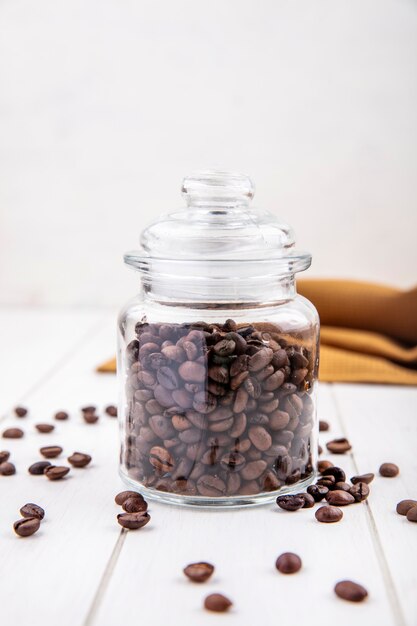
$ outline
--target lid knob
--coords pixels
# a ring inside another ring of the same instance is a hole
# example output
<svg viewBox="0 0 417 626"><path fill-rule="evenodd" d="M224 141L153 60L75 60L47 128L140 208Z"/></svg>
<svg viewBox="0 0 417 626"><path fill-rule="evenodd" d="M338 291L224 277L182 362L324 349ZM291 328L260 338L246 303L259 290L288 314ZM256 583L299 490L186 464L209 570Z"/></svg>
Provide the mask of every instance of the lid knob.
<svg viewBox="0 0 417 626"><path fill-rule="evenodd" d="M187 201L188 206L199 207L217 206L230 207L249 204L254 195L254 186L251 180L247 175L219 170L203 170L194 173L184 178L182 186L182 193Z"/></svg>

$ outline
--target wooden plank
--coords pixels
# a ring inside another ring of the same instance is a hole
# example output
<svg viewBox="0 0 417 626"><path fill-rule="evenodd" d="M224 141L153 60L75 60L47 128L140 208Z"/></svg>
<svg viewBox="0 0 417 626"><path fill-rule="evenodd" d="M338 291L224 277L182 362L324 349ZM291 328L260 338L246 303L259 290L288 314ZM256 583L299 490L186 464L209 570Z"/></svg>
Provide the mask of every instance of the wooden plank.
<svg viewBox="0 0 417 626"><path fill-rule="evenodd" d="M8 416L2 423L2 429L10 425L19 425L26 430L25 438L18 440L1 440L1 447L10 450L18 472L15 476L0 478L0 561L3 574L0 589L0 602L3 623L12 625L26 622L29 615L32 626L50 625L73 626L82 622L90 607L109 558L120 535L120 528L115 521L113 498L120 486L117 470L118 456L118 433L117 420L103 415L98 425L87 425L80 418L79 407L85 404L98 404L100 408L116 399L116 377L94 374L93 367L97 362L111 354L114 348L115 320L113 315L102 328L101 314L96 316L97 332L90 331L87 338L84 329L73 344L74 352L51 373L49 364L62 354L60 333L46 331L40 342L35 338L26 337L25 349L32 354L36 351L35 359L40 365L40 370L49 374L25 399L31 410L30 417L20 420ZM77 449L92 454L93 464L85 469L73 469L66 480L54 483L41 476L31 476L26 472L29 464L39 459L38 447L50 444L63 445L64 453L56 462L65 464L67 455ZM17 538L12 529L12 522L19 518L19 508L27 502L36 502L46 509L46 518L37 534L27 539ZM56 422L56 432L42 436L33 428L36 421L49 421L56 409L67 409L72 417L66 422ZM12 365L9 377L2 380L12 387L18 367ZM12 351L9 358L21 360L21 354ZM68 325L62 324L61 334L68 334ZM32 316L26 315L29 324Z"/></svg>
<svg viewBox="0 0 417 626"><path fill-rule="evenodd" d="M183 626L211 624L214 616L202 610L203 599L209 592L220 591L231 597L236 605L227 617L227 623L243 626L286 624L320 624L327 620L345 626L353 623L386 625L399 624L388 599L364 505L345 507L342 523L332 525L319 524L314 517L314 509L290 513L279 510L274 504L254 509L227 511L198 511L151 504L152 521L142 531L127 533L117 561L113 562L100 593L100 600L89 615L85 625L109 626L130 621L134 615L142 622L161 624L180 621ZM346 578L359 581L368 588L370 595L368 601L359 606L342 601L335 596L333 588L337 581ZM186 563L201 559L215 563L216 571L212 580L202 586L189 583L181 572ZM273 568L276 557L284 551L294 551L303 558L304 567L298 575L284 577ZM328 438L342 430L329 389L323 384L320 389L320 417L331 421L332 429ZM349 474L354 473L354 464L350 455L338 459Z"/></svg>
<svg viewBox="0 0 417 626"><path fill-rule="evenodd" d="M355 473L374 471L377 476L372 484L372 497L370 501L370 523L375 541L382 549L386 566L382 561L381 566L389 577L387 583L389 593L394 593L400 600L401 608L407 624L413 625L417 623L417 577L415 567L417 560L416 526L397 514L395 510L397 502L403 499L417 499L417 388L363 385L337 385L334 389L338 409L343 421L343 431L353 444ZM400 476L391 479L380 477L377 471L382 462L395 462L400 468Z"/></svg>

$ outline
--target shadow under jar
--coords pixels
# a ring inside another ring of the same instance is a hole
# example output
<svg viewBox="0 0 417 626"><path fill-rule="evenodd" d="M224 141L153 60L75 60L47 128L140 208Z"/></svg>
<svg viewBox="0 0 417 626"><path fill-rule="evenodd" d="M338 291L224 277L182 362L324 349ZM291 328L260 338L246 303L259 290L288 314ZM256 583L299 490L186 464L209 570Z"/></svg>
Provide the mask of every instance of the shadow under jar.
<svg viewBox="0 0 417 626"><path fill-rule="evenodd" d="M315 389L317 379L319 323L317 311L310 302L296 293L294 275L310 266L311 255L294 250L294 235L290 227L282 223L271 213L250 208L254 188L247 176L209 170L185 178L182 189L187 201L186 209L164 216L141 233L141 250L125 254L125 261L140 272L142 290L122 311L119 318L118 372L120 385L121 475L127 484L152 498L174 503L207 506L251 505L273 500L279 494L299 490L314 480L317 457L317 433Z"/></svg>

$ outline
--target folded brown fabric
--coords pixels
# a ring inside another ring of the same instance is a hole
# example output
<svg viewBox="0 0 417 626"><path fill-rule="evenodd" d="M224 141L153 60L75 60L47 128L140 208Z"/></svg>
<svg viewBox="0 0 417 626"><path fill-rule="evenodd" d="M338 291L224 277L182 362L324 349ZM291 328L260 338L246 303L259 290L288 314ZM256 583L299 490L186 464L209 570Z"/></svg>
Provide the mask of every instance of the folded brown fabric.
<svg viewBox="0 0 417 626"><path fill-rule="evenodd" d="M321 327L320 380L328 382L357 382L417 385L417 287L407 291L369 283L341 280L300 280L298 284L298 291L314 303L320 313ZM114 358L98 366L97 370L101 372L115 372L116 363Z"/></svg>

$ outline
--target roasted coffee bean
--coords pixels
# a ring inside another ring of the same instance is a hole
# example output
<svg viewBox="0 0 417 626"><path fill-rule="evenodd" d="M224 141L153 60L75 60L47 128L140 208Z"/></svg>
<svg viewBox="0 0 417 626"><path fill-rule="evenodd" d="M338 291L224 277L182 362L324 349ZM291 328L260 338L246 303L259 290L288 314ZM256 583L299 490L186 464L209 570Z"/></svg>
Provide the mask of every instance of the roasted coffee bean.
<svg viewBox="0 0 417 626"><path fill-rule="evenodd" d="M119 493L115 496L115 501L117 505L123 505L123 504L127 499L132 498L138 498L143 500L143 496L137 492L126 490L128 491L123 491Z"/></svg>
<svg viewBox="0 0 417 626"><path fill-rule="evenodd" d="M205 381L207 375L205 366L195 361L184 361L179 367L178 372L180 376L184 381L192 383L200 383Z"/></svg>
<svg viewBox="0 0 417 626"><path fill-rule="evenodd" d="M8 451L0 451L0 464L6 462L10 457L10 452Z"/></svg>
<svg viewBox="0 0 417 626"><path fill-rule="evenodd" d="M215 612L224 612L228 610L232 606L232 602L228 598L221 594L217 593L213 593L206 597L204 601L204 605L205 609Z"/></svg>
<svg viewBox="0 0 417 626"><path fill-rule="evenodd" d="M290 552L281 554L276 561L276 569L280 572L284 574L292 574L298 572L302 566L302 562L299 556Z"/></svg>
<svg viewBox="0 0 417 626"><path fill-rule="evenodd" d="M363 501L369 496L370 490L367 484L362 482L359 482L349 489L349 494L351 494L356 502L361 502Z"/></svg>
<svg viewBox="0 0 417 626"><path fill-rule="evenodd" d="M339 438L326 443L326 446L329 451L334 454L343 454L351 450L351 445L346 438Z"/></svg>
<svg viewBox="0 0 417 626"><path fill-rule="evenodd" d="M346 478L346 475L344 471L340 468L336 466L331 466L321 472L323 477L324 476L332 476L334 477L336 482L345 482Z"/></svg>
<svg viewBox="0 0 417 626"><path fill-rule="evenodd" d="M232 470L239 470L245 465L246 461L245 457L241 454L237 452L228 452L221 457L220 463L224 468ZM210 463L213 465L215 463Z"/></svg>
<svg viewBox="0 0 417 626"><path fill-rule="evenodd" d="M93 405L89 405L81 408L82 413L93 413L93 415L96 411L97 407Z"/></svg>
<svg viewBox="0 0 417 626"><path fill-rule="evenodd" d="M150 450L149 457L149 462L159 471L163 472L167 472L171 471L174 467L174 460L170 453L165 449L159 446L155 446Z"/></svg>
<svg viewBox="0 0 417 626"><path fill-rule="evenodd" d="M75 452L69 457L68 458L68 462L74 467L79 468L83 468L85 467L91 462L92 458L90 455L83 453L79 452Z"/></svg>
<svg viewBox="0 0 417 626"><path fill-rule="evenodd" d="M301 497L304 499L304 503L302 508L310 508L314 507L315 503L315 501L312 495L308 493L300 493L295 495L299 496L297 497Z"/></svg>
<svg viewBox="0 0 417 626"><path fill-rule="evenodd" d="M13 475L16 473L16 469L14 464L10 462L6 461L7 462L0 463L0 475L4 476L8 476Z"/></svg>
<svg viewBox="0 0 417 626"><path fill-rule="evenodd" d="M46 458L55 458L61 454L63 450L62 447L58 446L47 446L40 448L40 454Z"/></svg>
<svg viewBox="0 0 417 626"><path fill-rule="evenodd" d="M40 527L40 520L36 517L30 517L28 518L24 518L19 520L15 522L13 526L15 533L21 537L27 537L32 535L38 531Z"/></svg>
<svg viewBox="0 0 417 626"><path fill-rule="evenodd" d="M68 419L69 418L69 414L67 412L63 411L59 411L55 413L54 418L59 421L64 421Z"/></svg>
<svg viewBox="0 0 417 626"><path fill-rule="evenodd" d="M403 500L398 503L396 507L396 512L402 516L406 516L409 510L412 508L417 506L417 500L416 500L406 499L408 500Z"/></svg>
<svg viewBox="0 0 417 626"><path fill-rule="evenodd" d="M360 482L364 483L369 484L373 481L374 477L374 473L369 473L365 474L354 476L350 479L352 483L354 485Z"/></svg>
<svg viewBox="0 0 417 626"><path fill-rule="evenodd" d="M332 523L337 522L341 520L343 516L343 512L338 508L334 506L322 506L315 512L315 516L318 521L324 523Z"/></svg>
<svg viewBox="0 0 417 626"><path fill-rule="evenodd" d="M265 451L269 449L272 444L272 440L271 436L266 429L261 426L251 426L248 431L248 436L253 445L260 451Z"/></svg>
<svg viewBox="0 0 417 626"><path fill-rule="evenodd" d="M380 475L384 477L394 477L398 475L400 470L399 471L399 467L396 464L392 463L384 463L380 466L379 471Z"/></svg>
<svg viewBox="0 0 417 626"><path fill-rule="evenodd" d="M206 474L200 477L197 482L197 489L200 495L208 497L220 497L225 495L226 490L226 486L223 480L218 477Z"/></svg>
<svg viewBox="0 0 417 626"><path fill-rule="evenodd" d="M84 421L88 424L94 424L98 422L99 418L99 416L93 413L84 413L83 416Z"/></svg>
<svg viewBox="0 0 417 626"><path fill-rule="evenodd" d="M178 378L174 370L169 367L161 367L156 374L158 382L165 388L172 391L178 388L179 386Z"/></svg>
<svg viewBox="0 0 417 626"><path fill-rule="evenodd" d="M206 582L210 578L214 571L214 566L209 563L205 562L197 562L187 565L183 570L184 574L193 582L201 583Z"/></svg>
<svg viewBox="0 0 417 626"><path fill-rule="evenodd" d="M415 507L411 507L407 512L406 517L408 521L413 522L417 522L417 506L413 506Z"/></svg>
<svg viewBox="0 0 417 626"><path fill-rule="evenodd" d="M349 492L352 487L353 486L348 483L344 482L337 482L333 485L332 489L336 489Z"/></svg>
<svg viewBox="0 0 417 626"><path fill-rule="evenodd" d="M65 466L59 466L49 465L44 471L45 476L50 480L53 481L62 479L67 475L70 470L70 468Z"/></svg>
<svg viewBox="0 0 417 626"><path fill-rule="evenodd" d="M329 424L327 421L323 420L319 420L319 430L320 432L324 432L329 430Z"/></svg>
<svg viewBox="0 0 417 626"><path fill-rule="evenodd" d="M325 497L326 501L331 505L338 506L345 506L353 503L358 500L349 492L341 490L334 490L328 492Z"/></svg>
<svg viewBox="0 0 417 626"><path fill-rule="evenodd" d="M115 405L107 405L105 408L105 413L111 417L117 417L118 413L117 408Z"/></svg>
<svg viewBox="0 0 417 626"><path fill-rule="evenodd" d="M14 410L16 416L20 418L22 418L26 416L28 412L28 410L24 407L20 406L16 406Z"/></svg>
<svg viewBox="0 0 417 626"><path fill-rule="evenodd" d="M9 428L4 431L3 432L2 437L4 438L15 439L22 438L24 435L24 431L19 428Z"/></svg>
<svg viewBox="0 0 417 626"><path fill-rule="evenodd" d="M241 470L241 474L244 479L249 481L254 480L260 477L267 467L266 461L262 460L255 460L257 461L252 461L246 464L246 466Z"/></svg>
<svg viewBox="0 0 417 626"><path fill-rule="evenodd" d="M271 362L273 355L273 350L266 348L262 348L252 356L249 358L248 368L250 371L257 372L263 369Z"/></svg>
<svg viewBox="0 0 417 626"><path fill-rule="evenodd" d="M49 433L53 431L55 427L53 424L41 423L40 424L36 424L35 427L40 433Z"/></svg>
<svg viewBox="0 0 417 626"><path fill-rule="evenodd" d="M142 512L147 510L148 506L147 502L146 502L141 495L139 498L138 494L135 496L133 496L126 498L122 504L122 509L128 513L135 513Z"/></svg>
<svg viewBox="0 0 417 626"><path fill-rule="evenodd" d="M318 485L327 487L328 489L332 489L336 483L335 477L330 475L328 476L324 476L318 479L316 483Z"/></svg>
<svg viewBox="0 0 417 626"><path fill-rule="evenodd" d="M145 511L135 513L125 513L117 515L117 520L120 525L125 529L134 530L139 529L145 526L150 520L150 515Z"/></svg>
<svg viewBox="0 0 417 626"><path fill-rule="evenodd" d="M46 461L41 461L33 464L28 468L29 473L33 475L43 475L48 467L51 467L51 463Z"/></svg>
<svg viewBox="0 0 417 626"><path fill-rule="evenodd" d="M276 502L279 507L287 511L296 511L304 507L305 503L304 497L297 495L283 495L277 497Z"/></svg>
<svg viewBox="0 0 417 626"><path fill-rule="evenodd" d="M309 485L307 488L307 493L311 495L314 498L315 502L319 502L325 498L329 492L329 491L328 487L319 485Z"/></svg>
<svg viewBox="0 0 417 626"><path fill-rule="evenodd" d="M23 518L37 518L41 520L45 517L45 512L43 508L38 505L31 503L27 503L20 509L20 513Z"/></svg>
<svg viewBox="0 0 417 626"><path fill-rule="evenodd" d="M319 460L317 465L318 469L319 472L322 473L327 469L331 467L333 467L333 463L327 460Z"/></svg>
<svg viewBox="0 0 417 626"><path fill-rule="evenodd" d="M352 581L345 580L337 583L334 589L336 595L342 599L352 602L361 602L367 598L368 594L366 589L361 585Z"/></svg>

